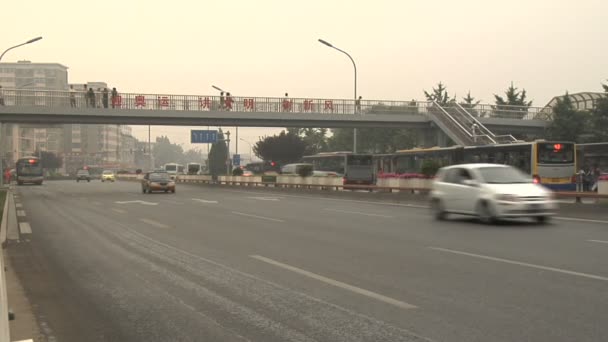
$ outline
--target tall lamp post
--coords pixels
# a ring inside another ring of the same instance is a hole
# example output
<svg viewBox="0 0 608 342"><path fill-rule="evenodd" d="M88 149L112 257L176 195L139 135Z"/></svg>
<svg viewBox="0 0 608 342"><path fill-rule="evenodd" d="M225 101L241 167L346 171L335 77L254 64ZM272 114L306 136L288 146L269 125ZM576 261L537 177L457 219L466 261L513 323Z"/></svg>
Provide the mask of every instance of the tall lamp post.
<svg viewBox="0 0 608 342"><path fill-rule="evenodd" d="M242 138L240 140L248 144L250 148L250 152L249 157L250 155L250 160L251 164L253 162L252 145L250 142Z"/></svg>
<svg viewBox="0 0 608 342"><path fill-rule="evenodd" d="M318 39L319 42L327 46L343 53L347 56L348 56L352 63L354 68L354 98L356 104L357 99L357 70L355 62L353 58L345 51L338 48L334 46L330 43L322 39ZM353 153L357 153L357 128L353 128ZM352 108L356 108L356 105L355 106ZM354 109L354 113L356 112Z"/></svg>
<svg viewBox="0 0 608 342"><path fill-rule="evenodd" d="M4 146L4 144L2 144L2 124L0 121L0 171L2 174L0 178L0 185L1 187L4 183L4 172L3 163L4 153L2 146ZM3 56L9 51L24 45L30 44L42 39L42 37L37 37L29 40L24 43L20 44L10 47L3 52L0 56L0 60L1 62Z"/></svg>

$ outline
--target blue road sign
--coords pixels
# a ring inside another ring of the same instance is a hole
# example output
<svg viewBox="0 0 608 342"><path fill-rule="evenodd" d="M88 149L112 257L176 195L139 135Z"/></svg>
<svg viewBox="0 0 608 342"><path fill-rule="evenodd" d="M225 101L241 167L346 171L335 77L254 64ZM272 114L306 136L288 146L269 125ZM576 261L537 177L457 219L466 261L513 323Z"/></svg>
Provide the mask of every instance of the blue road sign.
<svg viewBox="0 0 608 342"><path fill-rule="evenodd" d="M236 166L240 166L240 154L234 154L233 157L233 165Z"/></svg>
<svg viewBox="0 0 608 342"><path fill-rule="evenodd" d="M214 130L191 130L191 143L213 143L217 142L218 131Z"/></svg>

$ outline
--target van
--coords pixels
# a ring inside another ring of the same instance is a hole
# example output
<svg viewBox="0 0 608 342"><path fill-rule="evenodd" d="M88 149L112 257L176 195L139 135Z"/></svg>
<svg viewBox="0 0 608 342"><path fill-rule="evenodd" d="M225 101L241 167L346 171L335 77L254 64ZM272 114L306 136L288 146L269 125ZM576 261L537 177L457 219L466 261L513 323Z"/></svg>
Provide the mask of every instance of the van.
<svg viewBox="0 0 608 342"><path fill-rule="evenodd" d="M290 164L284 165L281 169L281 174L288 175L299 175L300 171L302 167L308 167L312 168L313 166L312 164L306 163L293 163L295 164Z"/></svg>

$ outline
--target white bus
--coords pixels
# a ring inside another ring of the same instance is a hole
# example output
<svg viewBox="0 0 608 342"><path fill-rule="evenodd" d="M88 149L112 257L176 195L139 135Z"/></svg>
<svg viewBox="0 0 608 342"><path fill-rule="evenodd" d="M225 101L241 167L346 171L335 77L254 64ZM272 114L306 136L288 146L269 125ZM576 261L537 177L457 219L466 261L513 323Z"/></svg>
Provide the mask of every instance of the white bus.
<svg viewBox="0 0 608 342"><path fill-rule="evenodd" d="M170 176L172 180L175 180L177 175L179 174L183 174L184 172L184 166L180 164L174 163L168 163L163 166L163 170L165 170Z"/></svg>
<svg viewBox="0 0 608 342"><path fill-rule="evenodd" d="M191 175L198 175L202 174L203 170L202 164L198 163L187 163L186 166L185 170L186 174Z"/></svg>

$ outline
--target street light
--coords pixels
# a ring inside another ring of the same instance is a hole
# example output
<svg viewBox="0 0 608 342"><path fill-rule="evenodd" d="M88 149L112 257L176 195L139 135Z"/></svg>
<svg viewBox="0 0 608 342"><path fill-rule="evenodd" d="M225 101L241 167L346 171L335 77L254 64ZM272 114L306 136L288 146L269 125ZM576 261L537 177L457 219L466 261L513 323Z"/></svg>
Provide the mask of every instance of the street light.
<svg viewBox="0 0 608 342"><path fill-rule="evenodd" d="M42 37L37 37L27 41L24 43L16 45L5 50L0 56L0 62L5 53L6 54L9 51L18 47L25 45L30 44L42 39Z"/></svg>
<svg viewBox="0 0 608 342"><path fill-rule="evenodd" d="M235 141L235 154L238 154L238 143L239 139L238 126L235 126L235 132L236 136ZM212 88L224 93L228 93L228 92L217 86L213 85L212 84ZM208 129L209 131L209 126Z"/></svg>
<svg viewBox="0 0 608 342"><path fill-rule="evenodd" d="M1 62L3 56L9 51L18 47L35 42L43 38L41 37L37 37L27 41L24 43L13 46L5 50L0 56L0 60ZM2 158L4 157L3 149L0 147L0 172L2 172L2 174L0 177L0 186L4 185L3 162ZM1 145L2 139L2 125L0 122L0 146L4 145L2 143Z"/></svg>
<svg viewBox="0 0 608 342"><path fill-rule="evenodd" d="M353 58L345 51L338 48L334 46L330 43L322 39L318 39L319 42L327 46L343 53L348 56L352 63L354 68L354 97L355 103L357 100L357 70L355 62ZM353 130L353 153L357 153L357 130L355 127Z"/></svg>
<svg viewBox="0 0 608 342"><path fill-rule="evenodd" d="M250 142L242 138L240 140L248 144L250 148L250 160L251 164L253 162L252 145Z"/></svg>

